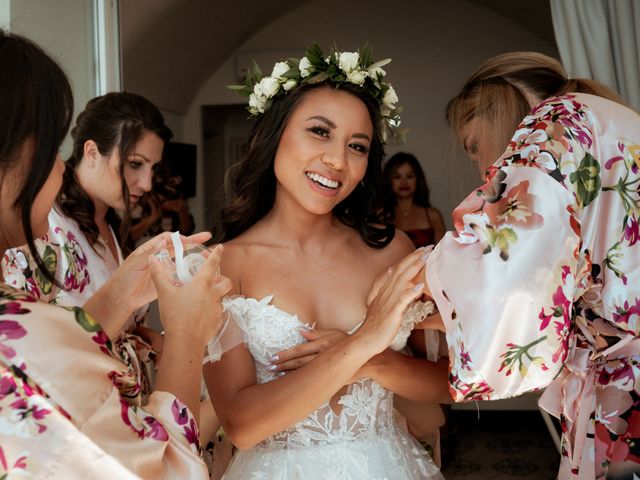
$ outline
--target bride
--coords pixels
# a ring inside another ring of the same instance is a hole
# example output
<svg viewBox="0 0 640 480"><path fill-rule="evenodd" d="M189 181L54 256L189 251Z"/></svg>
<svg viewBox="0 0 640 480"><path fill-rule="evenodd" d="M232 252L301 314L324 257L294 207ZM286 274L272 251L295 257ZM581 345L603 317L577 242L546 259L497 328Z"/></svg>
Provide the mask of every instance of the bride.
<svg viewBox="0 0 640 480"><path fill-rule="evenodd" d="M414 249L409 239L389 226L371 222L381 180L384 133L391 134L399 122L394 89L384 81L383 61L372 65L369 51L324 54L314 45L302 59L277 63L269 77L250 72L243 92L250 94L249 111L257 118L244 159L233 168L228 199L221 211L221 240L225 242L225 255L220 269L234 282L236 294L223 300L230 319L218 341L209 345L210 355L205 364L205 380L226 433L239 450L224 476L229 479L422 479L443 478L425 450L395 423L393 415L393 393L418 401L448 402L446 365L429 363L386 348L402 348L415 319L401 318L406 306L420 296L411 280L419 272L421 251L409 257L394 271L388 273L386 284L367 310L367 295L375 277ZM299 350L284 368L278 352Z"/></svg>

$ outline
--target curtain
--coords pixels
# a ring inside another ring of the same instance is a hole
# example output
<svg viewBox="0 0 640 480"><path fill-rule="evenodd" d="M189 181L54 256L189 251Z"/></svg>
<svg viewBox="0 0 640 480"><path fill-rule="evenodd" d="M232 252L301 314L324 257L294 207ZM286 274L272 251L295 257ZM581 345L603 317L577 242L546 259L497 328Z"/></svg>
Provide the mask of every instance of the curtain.
<svg viewBox="0 0 640 480"><path fill-rule="evenodd" d="M625 98L635 109L640 110L640 0L550 0L554 31L562 62L572 77L585 77L597 80L613 88Z"/></svg>

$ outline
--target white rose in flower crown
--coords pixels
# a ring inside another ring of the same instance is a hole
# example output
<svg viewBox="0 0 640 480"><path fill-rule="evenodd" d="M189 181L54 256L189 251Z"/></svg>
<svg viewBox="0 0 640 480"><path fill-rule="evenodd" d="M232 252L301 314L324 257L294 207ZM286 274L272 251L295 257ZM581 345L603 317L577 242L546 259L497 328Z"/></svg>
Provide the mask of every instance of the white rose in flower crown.
<svg viewBox="0 0 640 480"><path fill-rule="evenodd" d="M386 76L386 71L380 67L382 67L390 63L391 59L384 59L373 64L369 66L367 70L370 77L375 79L379 78Z"/></svg>
<svg viewBox="0 0 640 480"><path fill-rule="evenodd" d="M302 78L305 78L311 74L312 68L313 68L311 63L307 57L302 57L299 63L299 68L301 75Z"/></svg>
<svg viewBox="0 0 640 480"><path fill-rule="evenodd" d="M276 95L280 87L280 85L277 79L272 77L263 77L257 86L265 97L270 98Z"/></svg>
<svg viewBox="0 0 640 480"><path fill-rule="evenodd" d="M363 70L354 70L348 73L347 74L347 80L350 82L359 86L362 86L364 82L367 77L367 72Z"/></svg>
<svg viewBox="0 0 640 480"><path fill-rule="evenodd" d="M348 73L354 70L358 67L359 57L359 53L355 52L343 52L339 54L338 63L339 67L343 72Z"/></svg>
<svg viewBox="0 0 640 480"><path fill-rule="evenodd" d="M290 79L286 81L282 86L285 91L288 91L295 87L297 85L297 81L294 79Z"/></svg>
<svg viewBox="0 0 640 480"><path fill-rule="evenodd" d="M265 113L264 112L265 101L261 99L264 97L258 97L255 93L251 93L249 97L249 103L250 111L253 113L257 112L261 113Z"/></svg>
<svg viewBox="0 0 640 480"><path fill-rule="evenodd" d="M271 75L271 77L276 78L278 78L285 74L290 68L287 62L277 62L274 66Z"/></svg>
<svg viewBox="0 0 640 480"><path fill-rule="evenodd" d="M379 67L378 67L371 69L370 67L368 70L368 74L373 78L382 77L386 76L386 71Z"/></svg>
<svg viewBox="0 0 640 480"><path fill-rule="evenodd" d="M396 103L398 102L398 98L394 88L390 85L384 95L382 102L384 106L391 110L395 109Z"/></svg>

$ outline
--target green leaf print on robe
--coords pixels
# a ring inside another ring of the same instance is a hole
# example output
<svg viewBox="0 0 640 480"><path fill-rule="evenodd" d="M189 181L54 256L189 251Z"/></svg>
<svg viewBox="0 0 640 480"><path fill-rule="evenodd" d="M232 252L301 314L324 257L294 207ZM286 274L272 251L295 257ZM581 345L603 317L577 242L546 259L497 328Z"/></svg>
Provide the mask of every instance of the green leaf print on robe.
<svg viewBox="0 0 640 480"><path fill-rule="evenodd" d="M486 231L487 237L487 243L483 251L484 255L491 252L493 248L497 247L500 252L500 258L505 261L507 261L509 257L509 246L517 241L518 237L515 231L509 227L496 228L491 225L487 225Z"/></svg>
<svg viewBox="0 0 640 480"><path fill-rule="evenodd" d="M55 275L57 265L57 255L54 249L47 245L42 256L42 259L48 271ZM53 283L43 274L39 268L35 268L35 273L36 279L42 294L48 295L52 291Z"/></svg>
<svg viewBox="0 0 640 480"><path fill-rule="evenodd" d="M591 154L587 152L581 162L577 170L569 175L571 183L576 185L576 191L579 205L582 207L588 206L598 195L601 188L600 171L600 164Z"/></svg>
<svg viewBox="0 0 640 480"><path fill-rule="evenodd" d="M89 315L83 310L79 308L73 308L76 320L86 331L91 332L97 332L102 330L101 325L97 322Z"/></svg>

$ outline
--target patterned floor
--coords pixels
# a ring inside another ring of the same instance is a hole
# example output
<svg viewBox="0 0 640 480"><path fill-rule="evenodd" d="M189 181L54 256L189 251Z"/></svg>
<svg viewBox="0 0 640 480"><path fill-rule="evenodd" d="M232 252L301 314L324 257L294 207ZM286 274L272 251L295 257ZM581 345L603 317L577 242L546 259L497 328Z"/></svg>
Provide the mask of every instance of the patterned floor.
<svg viewBox="0 0 640 480"><path fill-rule="evenodd" d="M453 449L452 458L442 471L447 480L551 480L556 478L559 460L559 456L539 412L535 411L482 411L478 419L478 413L473 411L454 411L450 413L451 434Z"/></svg>

